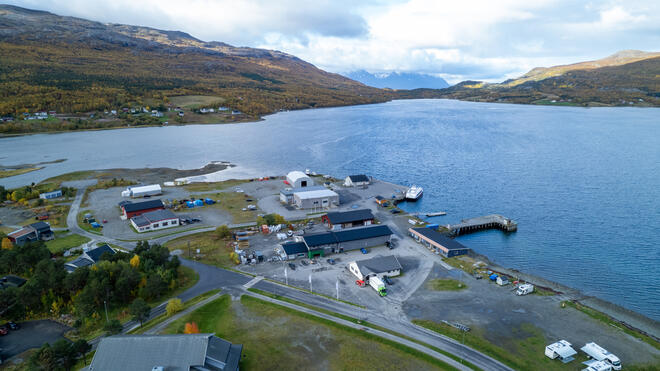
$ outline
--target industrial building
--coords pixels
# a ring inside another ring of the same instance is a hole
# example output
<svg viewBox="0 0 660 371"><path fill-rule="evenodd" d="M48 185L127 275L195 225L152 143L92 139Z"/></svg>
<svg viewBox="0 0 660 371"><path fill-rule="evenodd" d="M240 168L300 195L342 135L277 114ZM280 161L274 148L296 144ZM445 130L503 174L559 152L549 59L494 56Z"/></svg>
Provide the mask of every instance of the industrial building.
<svg viewBox="0 0 660 371"><path fill-rule="evenodd" d="M321 217L322 222L329 228L335 230L360 226L370 225L374 223L374 216L370 209L359 209L357 210L353 210L341 212L329 212Z"/></svg>
<svg viewBox="0 0 660 371"><path fill-rule="evenodd" d="M44 199L53 199L57 198L62 197L63 194L61 190L54 190L56 191L41 193L39 196L39 198Z"/></svg>
<svg viewBox="0 0 660 371"><path fill-rule="evenodd" d="M241 358L242 344L234 344L210 334L177 334L173 335L120 335L101 338L88 370L99 371L132 370L200 371L205 370L238 371Z"/></svg>
<svg viewBox="0 0 660 371"><path fill-rule="evenodd" d="M323 190L326 189L324 186L313 185L313 186L293 188L286 188L280 191L280 201L285 204L289 205L293 204L294 199L293 195L295 193L309 191Z"/></svg>
<svg viewBox="0 0 660 371"><path fill-rule="evenodd" d="M151 200L133 203L132 202L124 203L122 202L120 206L122 210L122 218L126 219L143 214L147 212L158 210L163 210L164 206L163 202L159 199Z"/></svg>
<svg viewBox="0 0 660 371"><path fill-rule="evenodd" d="M138 215L131 218L130 221L133 226L139 233L175 227L179 225L179 219L171 210L155 210Z"/></svg>
<svg viewBox="0 0 660 371"><path fill-rule="evenodd" d="M339 195L333 191L326 189L321 189L317 190L313 190L293 193L293 205L300 209L323 209L333 207L339 205Z"/></svg>
<svg viewBox="0 0 660 371"><path fill-rule="evenodd" d="M373 225L337 231L332 231L307 235L302 238L307 248L309 258L316 256L323 256L333 253L338 253L372 247L382 245L389 241L393 233L387 225Z"/></svg>
<svg viewBox="0 0 660 371"><path fill-rule="evenodd" d="M360 280L366 281L371 276L377 276L382 279L385 276L392 277L400 275L402 270L402 267L396 256L391 255L389 256L382 256L364 260L350 262L348 266L349 270Z"/></svg>
<svg viewBox="0 0 660 371"><path fill-rule="evenodd" d="M285 242L280 245L283 253L282 257L288 260L293 260L299 257L306 257L308 254L308 249L304 242L291 241L289 242Z"/></svg>
<svg viewBox="0 0 660 371"><path fill-rule="evenodd" d="M143 186L135 187L129 187L121 193L122 197L128 197L135 198L140 197L160 195L162 194L162 190L159 184L154 184L152 185Z"/></svg>
<svg viewBox="0 0 660 371"><path fill-rule="evenodd" d="M419 228L410 228L408 231L413 238L427 247L441 254L445 257L450 257L468 254L469 248L448 237L447 237L432 229L424 227Z"/></svg>
<svg viewBox="0 0 660 371"><path fill-rule="evenodd" d="M347 176L344 182L344 186L349 187L362 186L366 186L370 184L370 179L366 175L362 174L358 175L353 175Z"/></svg>
<svg viewBox="0 0 660 371"><path fill-rule="evenodd" d="M300 171L292 171L287 174L286 179L288 184L293 188L300 188L309 187L315 184L309 176L304 173Z"/></svg>

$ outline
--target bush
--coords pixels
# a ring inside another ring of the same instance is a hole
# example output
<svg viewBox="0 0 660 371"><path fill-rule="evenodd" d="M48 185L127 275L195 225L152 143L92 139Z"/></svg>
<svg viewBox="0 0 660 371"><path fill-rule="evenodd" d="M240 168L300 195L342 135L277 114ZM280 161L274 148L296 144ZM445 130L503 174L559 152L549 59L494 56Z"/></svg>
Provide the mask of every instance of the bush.
<svg viewBox="0 0 660 371"><path fill-rule="evenodd" d="M109 334L107 335L112 335L120 333L122 331L123 327L120 321L116 319L113 319L108 322L106 322L103 329Z"/></svg>
<svg viewBox="0 0 660 371"><path fill-rule="evenodd" d="M167 315L170 316L183 310L184 306L180 298L173 298L169 300L167 305L166 308Z"/></svg>

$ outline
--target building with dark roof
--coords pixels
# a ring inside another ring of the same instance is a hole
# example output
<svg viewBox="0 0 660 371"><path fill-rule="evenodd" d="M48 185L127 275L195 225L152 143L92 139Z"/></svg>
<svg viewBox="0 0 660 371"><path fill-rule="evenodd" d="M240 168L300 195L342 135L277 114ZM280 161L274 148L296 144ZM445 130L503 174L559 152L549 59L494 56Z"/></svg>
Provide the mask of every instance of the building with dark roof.
<svg viewBox="0 0 660 371"><path fill-rule="evenodd" d="M358 174L360 175L350 175L346 177L344 182L344 186L348 187L355 186L365 186L369 184L370 184L370 178L363 174Z"/></svg>
<svg viewBox="0 0 660 371"><path fill-rule="evenodd" d="M440 253L446 257L450 257L468 254L469 248L450 238L445 236L438 232L432 229L424 227L418 228L409 228L409 233L414 239L427 247Z"/></svg>
<svg viewBox="0 0 660 371"><path fill-rule="evenodd" d="M42 221L38 221L40 222L33 223L29 225L30 227L34 229L37 235L37 239L42 240L50 240L54 238L54 234L51 229L51 227L49 223Z"/></svg>
<svg viewBox="0 0 660 371"><path fill-rule="evenodd" d="M69 262L65 263L64 268L70 273L79 268L86 266L90 266L99 262L103 254L107 253L113 255L117 252L107 244L103 244L92 249L86 251L79 257Z"/></svg>
<svg viewBox="0 0 660 371"><path fill-rule="evenodd" d="M349 228L359 226L370 225L374 223L374 216L370 209L357 209L359 210L354 210L339 212L329 212L321 217L321 220L331 229Z"/></svg>
<svg viewBox="0 0 660 371"><path fill-rule="evenodd" d="M365 280L372 276L377 276L381 279L384 275L391 277L400 275L402 267L396 256L391 255L387 256L383 256L357 261L351 262L347 268L361 280Z"/></svg>
<svg viewBox="0 0 660 371"><path fill-rule="evenodd" d="M135 216L141 215L148 212L158 210L163 210L164 206L163 202L159 199L151 200L133 203L128 203L121 206L122 210L122 218L129 219Z"/></svg>
<svg viewBox="0 0 660 371"><path fill-rule="evenodd" d="M163 209L148 212L131 218L130 221L137 232L140 233L179 226L179 219L172 211Z"/></svg>
<svg viewBox="0 0 660 371"><path fill-rule="evenodd" d="M11 242L17 245L22 245L26 243L35 241L40 240L50 240L54 238L54 234L51 229L50 225L46 222L40 221L23 227L19 229L9 233L7 236Z"/></svg>
<svg viewBox="0 0 660 371"><path fill-rule="evenodd" d="M298 257L305 257L308 253L308 249L304 242L290 241L292 242L285 242L280 245L287 259L290 260L296 259Z"/></svg>
<svg viewBox="0 0 660 371"><path fill-rule="evenodd" d="M337 253L382 245L389 241L393 233L387 225L373 225L337 231L332 231L307 235L302 238L307 247L309 259L315 256L322 256L332 253Z"/></svg>
<svg viewBox="0 0 660 371"><path fill-rule="evenodd" d="M0 279L0 289L4 289L10 287L18 287L16 288L23 286L27 281L27 280L17 276L12 275L8 275L1 278Z"/></svg>
<svg viewBox="0 0 660 371"><path fill-rule="evenodd" d="M208 370L217 371L230 371L239 370L239 363L241 359L242 345L234 344L210 334L177 334L175 335L121 335L102 338L99 344L89 367L89 371L131 370L142 371L149 371L159 369L169 371L204 371Z"/></svg>

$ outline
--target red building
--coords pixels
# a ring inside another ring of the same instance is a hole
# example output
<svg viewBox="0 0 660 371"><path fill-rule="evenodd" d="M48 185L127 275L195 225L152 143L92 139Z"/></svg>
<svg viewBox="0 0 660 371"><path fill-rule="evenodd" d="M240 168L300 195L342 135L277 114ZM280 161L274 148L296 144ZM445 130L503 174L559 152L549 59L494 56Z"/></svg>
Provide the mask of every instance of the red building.
<svg viewBox="0 0 660 371"><path fill-rule="evenodd" d="M141 202L131 203L125 203L121 205L123 217L129 219L135 216L141 215L148 212L164 209L164 205L160 199L150 200Z"/></svg>

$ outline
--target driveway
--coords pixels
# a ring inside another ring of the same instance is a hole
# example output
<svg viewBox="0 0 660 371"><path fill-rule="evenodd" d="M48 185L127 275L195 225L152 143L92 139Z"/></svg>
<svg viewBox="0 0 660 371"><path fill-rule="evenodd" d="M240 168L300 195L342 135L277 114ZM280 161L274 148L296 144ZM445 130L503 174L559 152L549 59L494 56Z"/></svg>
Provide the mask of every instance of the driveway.
<svg viewBox="0 0 660 371"><path fill-rule="evenodd" d="M10 331L8 335L0 336L0 359L6 359L12 357L32 348L38 348L47 343L53 344L58 339L63 338L63 334L71 329L70 327L50 320L40 320L36 321L29 321L20 323L20 330Z"/></svg>

